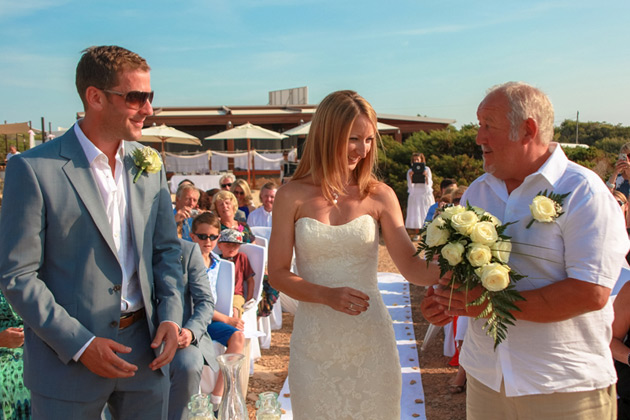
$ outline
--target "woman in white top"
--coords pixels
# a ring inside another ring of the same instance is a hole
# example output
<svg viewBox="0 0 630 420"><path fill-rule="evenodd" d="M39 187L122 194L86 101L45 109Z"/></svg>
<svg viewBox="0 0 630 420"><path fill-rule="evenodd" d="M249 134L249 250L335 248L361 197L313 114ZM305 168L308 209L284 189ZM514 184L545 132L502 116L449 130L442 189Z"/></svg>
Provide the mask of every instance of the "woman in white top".
<svg viewBox="0 0 630 420"><path fill-rule="evenodd" d="M431 206L435 203L432 186L432 178L430 169L426 164L425 156L421 153L413 153L411 161L411 167L407 173L408 196L407 213L405 223L406 228L415 232L414 241L419 240L419 229L422 227L428 211Z"/></svg>

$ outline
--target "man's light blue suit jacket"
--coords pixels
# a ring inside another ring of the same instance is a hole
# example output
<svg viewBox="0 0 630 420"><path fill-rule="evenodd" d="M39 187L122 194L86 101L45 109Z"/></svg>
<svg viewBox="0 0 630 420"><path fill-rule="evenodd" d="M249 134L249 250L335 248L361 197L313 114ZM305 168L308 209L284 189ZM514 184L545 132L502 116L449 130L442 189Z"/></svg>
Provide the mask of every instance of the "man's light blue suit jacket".
<svg viewBox="0 0 630 420"><path fill-rule="evenodd" d="M2 207L0 211L0 286L7 299L25 321L24 376L26 386L37 393L53 398L75 401L90 401L113 387L114 381L93 374L81 363L71 359L92 336L105 337L117 341L120 312L122 274L104 204L84 152L71 128L63 136L14 157L7 166ZM131 231L138 275L147 316L148 331L153 336L160 321L171 320L181 325L182 313L180 248L164 171L152 174L143 173L135 184L132 179L138 170L133 161L132 152L143 145L133 142L125 142L124 170L127 178Z"/></svg>

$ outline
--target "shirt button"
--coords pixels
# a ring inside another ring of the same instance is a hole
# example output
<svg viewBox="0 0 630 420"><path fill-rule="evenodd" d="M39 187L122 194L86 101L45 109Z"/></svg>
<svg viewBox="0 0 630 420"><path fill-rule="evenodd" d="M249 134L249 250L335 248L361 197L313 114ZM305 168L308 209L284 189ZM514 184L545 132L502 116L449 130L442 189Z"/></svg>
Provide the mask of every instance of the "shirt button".
<svg viewBox="0 0 630 420"><path fill-rule="evenodd" d="M120 287L122 286L118 284L114 286L113 289L114 292L120 292L122 287Z"/></svg>
<svg viewBox="0 0 630 420"><path fill-rule="evenodd" d="M113 321L110 323L110 327L114 328L118 327L118 323L117 321Z"/></svg>

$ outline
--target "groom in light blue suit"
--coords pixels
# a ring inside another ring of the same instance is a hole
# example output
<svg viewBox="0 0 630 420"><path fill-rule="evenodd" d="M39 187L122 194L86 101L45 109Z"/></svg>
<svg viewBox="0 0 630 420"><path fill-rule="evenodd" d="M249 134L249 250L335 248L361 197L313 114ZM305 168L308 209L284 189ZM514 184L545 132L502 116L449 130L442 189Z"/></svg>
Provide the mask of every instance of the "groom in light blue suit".
<svg viewBox="0 0 630 420"><path fill-rule="evenodd" d="M0 286L7 299L25 321L24 370L25 385L32 390L33 419L98 419L106 403L114 419L157 419L166 417L168 386L168 365L176 350L182 315L180 248L164 173L159 162L141 173L132 153L142 145L128 141L140 139L144 118L153 113L149 68L145 60L133 52L113 46L87 48L77 67L76 84L85 109L85 117L62 136L13 158L7 168L0 222Z"/></svg>

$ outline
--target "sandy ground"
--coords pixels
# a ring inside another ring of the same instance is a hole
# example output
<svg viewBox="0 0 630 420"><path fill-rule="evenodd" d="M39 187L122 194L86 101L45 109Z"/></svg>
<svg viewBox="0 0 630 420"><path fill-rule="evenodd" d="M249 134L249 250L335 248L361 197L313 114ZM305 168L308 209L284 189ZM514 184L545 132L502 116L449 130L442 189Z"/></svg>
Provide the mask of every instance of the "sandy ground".
<svg viewBox="0 0 630 420"><path fill-rule="evenodd" d="M453 395L448 392L448 383L455 376L456 368L448 366L449 358L443 356L443 334L440 333L429 345L425 352L420 354L419 358L425 395L426 416L428 420L465 420L465 393ZM273 332L271 349L262 351L262 358L256 363L255 373L250 379L247 400L250 419L255 419L255 402L258 398L258 394L264 391L274 391L279 393L286 377L289 359L289 345L293 322L293 316L287 313L283 314L283 329ZM411 285L411 299L413 310L414 331L417 341L417 348L420 349L425 334L429 324L423 318L419 310L419 304L424 294L424 288ZM382 244L379 248L379 272L398 272L385 248Z"/></svg>

